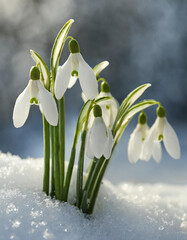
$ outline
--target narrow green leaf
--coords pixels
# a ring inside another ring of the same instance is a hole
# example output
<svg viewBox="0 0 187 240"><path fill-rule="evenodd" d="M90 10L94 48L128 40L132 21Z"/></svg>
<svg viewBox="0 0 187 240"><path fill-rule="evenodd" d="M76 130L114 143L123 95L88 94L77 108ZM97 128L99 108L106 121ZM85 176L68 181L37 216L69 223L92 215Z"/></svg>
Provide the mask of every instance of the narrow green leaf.
<svg viewBox="0 0 187 240"><path fill-rule="evenodd" d="M48 68L46 64L39 54L32 50L30 50L31 55L33 59L36 63L37 64L39 64L42 74L44 81L45 86L49 91L50 81L50 74Z"/></svg>
<svg viewBox="0 0 187 240"><path fill-rule="evenodd" d="M144 92L147 88L151 86L151 84L149 83L142 85L138 87L128 94L129 95L125 98L120 107L115 121L113 129L117 126L116 125L120 119L121 117L129 108Z"/></svg>
<svg viewBox="0 0 187 240"><path fill-rule="evenodd" d="M91 106L93 102L94 101L88 100L83 106L81 110L78 118L76 127L76 131L75 131L77 135L77 139L78 141L78 137L80 133L80 132L82 129L84 122L85 122L88 111Z"/></svg>
<svg viewBox="0 0 187 240"><path fill-rule="evenodd" d="M101 71L103 71L109 64L109 62L108 61L104 61L96 65L93 69L93 70L95 74L95 75L97 79Z"/></svg>
<svg viewBox="0 0 187 240"><path fill-rule="evenodd" d="M62 28L59 32L56 38L52 49L51 56L51 69L54 75L54 72L56 72L56 68L57 68L62 51L64 45L70 28L72 24L75 21L72 19L70 19Z"/></svg>
<svg viewBox="0 0 187 240"><path fill-rule="evenodd" d="M151 100L144 100L138 103L133 106L127 111L123 114L120 120L120 122L118 126L118 129L116 130L115 139L117 139L117 140L116 144L118 142L123 132L132 118L134 117L134 115L151 106L157 104L159 104L160 103L154 100L150 99Z"/></svg>

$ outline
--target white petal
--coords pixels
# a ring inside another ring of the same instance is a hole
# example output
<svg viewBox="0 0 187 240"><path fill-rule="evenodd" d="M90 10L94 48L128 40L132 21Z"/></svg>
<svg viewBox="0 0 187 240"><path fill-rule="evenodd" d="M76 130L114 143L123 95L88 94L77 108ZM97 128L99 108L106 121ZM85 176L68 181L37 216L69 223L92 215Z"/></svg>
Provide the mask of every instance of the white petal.
<svg viewBox="0 0 187 240"><path fill-rule="evenodd" d="M77 78L77 76L71 76L70 79L68 86L68 88L72 88L76 82Z"/></svg>
<svg viewBox="0 0 187 240"><path fill-rule="evenodd" d="M61 99L66 91L68 87L71 75L71 55L70 55L66 62L60 67L58 67L56 76L54 89L55 95L57 99Z"/></svg>
<svg viewBox="0 0 187 240"><path fill-rule="evenodd" d="M104 151L104 155L106 159L109 159L110 158L113 145L114 140L113 139L112 133L110 129L107 129L107 133L108 137Z"/></svg>
<svg viewBox="0 0 187 240"><path fill-rule="evenodd" d="M162 157L162 152L161 143L159 141L155 141L153 145L152 151L152 155L154 159L157 163L159 163Z"/></svg>
<svg viewBox="0 0 187 240"><path fill-rule="evenodd" d="M92 69L84 60L81 54L79 52L79 70L78 75L79 73L79 79L82 90L88 99L92 99L96 98L96 97L98 93L98 84L94 73Z"/></svg>
<svg viewBox="0 0 187 240"><path fill-rule="evenodd" d="M129 142L128 145L128 156L129 162L134 163L136 163L138 160L139 159L142 147L142 135L141 131L140 126L138 123L136 127L130 136Z"/></svg>
<svg viewBox="0 0 187 240"><path fill-rule="evenodd" d="M158 117L150 129L145 140L143 147L143 155L146 156L144 160L146 161L149 160L152 154L152 152L155 140L156 141L158 141L159 131L158 133L159 127L158 129L159 123L159 119Z"/></svg>
<svg viewBox="0 0 187 240"><path fill-rule="evenodd" d="M30 81L29 83L22 93L18 96L17 100L16 100L13 112L13 123L16 128L22 127L24 124L28 116L30 108L30 95L29 91L30 85Z"/></svg>
<svg viewBox="0 0 187 240"><path fill-rule="evenodd" d="M86 147L85 145L86 150L86 154L88 158L93 159L94 157L94 155L91 147L92 147L90 143L90 130L87 131L86 142Z"/></svg>
<svg viewBox="0 0 187 240"><path fill-rule="evenodd" d="M163 137L163 141L166 149L170 156L175 159L179 159L180 157L180 146L178 138L173 128L172 127L168 122L166 118L165 117L164 122Z"/></svg>
<svg viewBox="0 0 187 240"><path fill-rule="evenodd" d="M107 105L100 105L100 106L102 110L102 116L105 124L109 129L110 127L111 113L110 108L107 108Z"/></svg>
<svg viewBox="0 0 187 240"><path fill-rule="evenodd" d="M91 130L90 137L90 141L92 148L92 150L94 154L97 158L99 158L103 155L105 146L107 140L107 136L106 129L103 119L101 117L97 117L96 119L95 117Z"/></svg>
<svg viewBox="0 0 187 240"><path fill-rule="evenodd" d="M45 89L45 88L40 81L38 84L39 90L39 94L38 98L40 105L41 103L41 108L47 121L52 125L55 126L58 124L58 113L56 103L51 93Z"/></svg>

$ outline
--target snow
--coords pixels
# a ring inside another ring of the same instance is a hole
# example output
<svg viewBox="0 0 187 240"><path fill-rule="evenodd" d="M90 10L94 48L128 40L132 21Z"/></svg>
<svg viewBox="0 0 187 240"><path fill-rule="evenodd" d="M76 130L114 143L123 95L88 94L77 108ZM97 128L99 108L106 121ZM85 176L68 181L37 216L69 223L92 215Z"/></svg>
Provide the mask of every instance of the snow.
<svg viewBox="0 0 187 240"><path fill-rule="evenodd" d="M85 240L106 240L114 239L121 240L142 240L158 239L169 240L187 240L187 185L160 184L135 184L126 182L115 185L105 180L102 186L93 216L89 217L84 216L77 208L66 203L62 203L52 200L41 191L42 187L43 159L22 159L17 156L13 156L9 154L0 153L0 240L16 239L30 239L28 240L53 239L74 240L78 239ZM71 201L73 201L75 188L72 182L71 192Z"/></svg>

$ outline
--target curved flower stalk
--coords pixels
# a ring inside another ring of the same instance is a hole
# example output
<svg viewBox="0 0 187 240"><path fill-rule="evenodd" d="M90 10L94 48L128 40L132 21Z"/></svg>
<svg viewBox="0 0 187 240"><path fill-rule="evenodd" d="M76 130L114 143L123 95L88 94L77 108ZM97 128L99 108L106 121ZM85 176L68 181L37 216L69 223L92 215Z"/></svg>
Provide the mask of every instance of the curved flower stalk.
<svg viewBox="0 0 187 240"><path fill-rule="evenodd" d="M148 161L152 155L156 162L160 162L162 155L161 141L163 141L165 147L168 153L171 157L175 159L179 159L180 157L180 146L178 138L173 128L172 127L168 122L166 117L165 110L162 106L159 106L157 110L157 118L150 130L145 141L145 149Z"/></svg>
<svg viewBox="0 0 187 240"><path fill-rule="evenodd" d="M111 131L108 127L107 128L102 117L102 111L100 106L99 105L95 105L93 111L94 116L94 120L90 129L88 130L86 144L86 153L87 157L92 159L92 158L96 157L97 158L101 158L102 154L107 160L110 157L112 149L113 143L113 139Z"/></svg>
<svg viewBox="0 0 187 240"><path fill-rule="evenodd" d="M144 144L145 146L145 140L147 136L149 129L148 125L147 124L147 118L145 113L143 112L139 115L139 119L138 123L136 127L130 136L129 142L128 145L128 158L131 163L135 163L139 160L138 159L146 161L148 160L144 150L145 149Z"/></svg>
<svg viewBox="0 0 187 240"><path fill-rule="evenodd" d="M57 99L61 99L68 88L71 88L75 83L77 79L78 77L79 79L82 90L87 98L89 99L93 99L97 96L98 92L98 86L96 78L94 73L92 69L85 61L82 56L80 52L80 49L78 43L75 39L72 39L69 44L69 49L71 53L70 54L66 62L60 67L58 67L57 72L55 83L55 95Z"/></svg>
<svg viewBox="0 0 187 240"><path fill-rule="evenodd" d="M38 68L36 67L32 67L30 73L30 78L29 82L27 86L24 90L18 97L15 104L13 114L13 122L15 127L18 128L23 126L28 117L30 108L30 105L34 104L39 105L40 109L40 110L44 115L46 119L51 125L56 126L58 122L58 114L56 104L54 99L52 95L49 91L48 92L40 81L40 72Z"/></svg>

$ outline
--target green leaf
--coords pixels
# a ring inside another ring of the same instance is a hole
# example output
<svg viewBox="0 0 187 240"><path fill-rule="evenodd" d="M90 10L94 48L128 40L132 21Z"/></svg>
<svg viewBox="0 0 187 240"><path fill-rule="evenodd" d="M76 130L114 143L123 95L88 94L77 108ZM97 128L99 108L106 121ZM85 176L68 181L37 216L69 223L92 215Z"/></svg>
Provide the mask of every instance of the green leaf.
<svg viewBox="0 0 187 240"><path fill-rule="evenodd" d="M96 105L97 104L104 101L111 100L113 98L109 96L105 96L107 97L103 97L96 99L95 100Z"/></svg>
<svg viewBox="0 0 187 240"><path fill-rule="evenodd" d="M44 84L47 89L49 90L50 86L50 74L48 68L46 64L39 54L32 50L30 50L31 55L33 59L36 63L37 64L39 64L40 69L44 80Z"/></svg>
<svg viewBox="0 0 187 240"><path fill-rule="evenodd" d="M104 61L100 63L93 68L93 70L95 74L95 75L97 79L101 71L103 71L109 64L109 62L108 61Z"/></svg>
<svg viewBox="0 0 187 240"><path fill-rule="evenodd" d="M154 100L150 99L151 100L144 100L138 103L133 106L127 111L123 114L121 118L120 123L118 126L118 129L116 130L115 139L117 139L117 143L118 142L123 132L130 121L134 116L134 115L151 106L157 104L159 104L160 103Z"/></svg>
<svg viewBox="0 0 187 240"><path fill-rule="evenodd" d="M62 51L64 45L70 28L72 24L75 21L72 19L70 19L62 28L59 32L56 38L52 49L51 56L51 69L53 76L54 78L55 76L53 75L57 72L56 71L59 61Z"/></svg>
<svg viewBox="0 0 187 240"><path fill-rule="evenodd" d="M117 115L116 118L115 122L113 126L113 131L116 127L117 124L118 126L118 122L122 116L136 100L142 95L147 88L151 86L151 84L149 83L142 85L138 87L128 94L128 95L123 101L120 107Z"/></svg>
<svg viewBox="0 0 187 240"><path fill-rule="evenodd" d="M88 100L83 106L80 112L77 122L76 129L75 131L77 140L78 140L78 137L82 129L84 123L86 119L86 117L90 108L92 107L93 102L94 101Z"/></svg>

